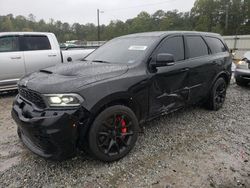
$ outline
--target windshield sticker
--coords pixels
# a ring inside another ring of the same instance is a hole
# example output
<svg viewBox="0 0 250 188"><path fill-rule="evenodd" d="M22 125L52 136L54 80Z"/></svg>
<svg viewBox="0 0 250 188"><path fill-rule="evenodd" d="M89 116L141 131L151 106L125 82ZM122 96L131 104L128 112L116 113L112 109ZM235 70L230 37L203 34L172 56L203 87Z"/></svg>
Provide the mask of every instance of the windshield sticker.
<svg viewBox="0 0 250 188"><path fill-rule="evenodd" d="M129 50L133 50L144 51L147 49L147 46L131 46L130 45Z"/></svg>

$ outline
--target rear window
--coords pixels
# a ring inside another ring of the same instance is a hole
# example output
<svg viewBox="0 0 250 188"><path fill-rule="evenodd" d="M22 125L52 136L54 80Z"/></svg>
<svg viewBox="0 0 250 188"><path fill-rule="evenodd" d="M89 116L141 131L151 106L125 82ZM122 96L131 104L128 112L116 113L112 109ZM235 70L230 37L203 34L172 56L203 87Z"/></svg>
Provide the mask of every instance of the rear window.
<svg viewBox="0 0 250 188"><path fill-rule="evenodd" d="M1 37L0 40L0 52L12 52L19 51L19 43L18 36L3 36L5 37Z"/></svg>
<svg viewBox="0 0 250 188"><path fill-rule="evenodd" d="M48 38L46 37L48 36L24 36L24 41L23 39L24 50L27 51L44 50L50 50L51 48L51 46Z"/></svg>
<svg viewBox="0 0 250 188"><path fill-rule="evenodd" d="M197 36L187 36L187 46L189 50L189 58L192 58L204 56L209 54L208 48L205 42L202 38L203 37Z"/></svg>
<svg viewBox="0 0 250 188"><path fill-rule="evenodd" d="M218 53L225 52L226 50L225 46L224 45L220 39L212 37L206 37L206 40L213 54L214 53Z"/></svg>

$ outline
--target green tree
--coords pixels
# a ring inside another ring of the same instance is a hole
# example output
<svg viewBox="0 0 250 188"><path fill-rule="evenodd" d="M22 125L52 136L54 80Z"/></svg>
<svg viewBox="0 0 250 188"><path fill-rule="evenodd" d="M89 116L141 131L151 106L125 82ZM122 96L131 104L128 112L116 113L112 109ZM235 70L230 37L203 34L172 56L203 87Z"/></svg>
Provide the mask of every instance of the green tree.
<svg viewBox="0 0 250 188"><path fill-rule="evenodd" d="M130 28L130 33L143 32L149 31L153 31L154 30L153 25L153 24L150 14L149 14L146 12L141 12L137 17L133 19L131 25L129 26Z"/></svg>
<svg viewBox="0 0 250 188"><path fill-rule="evenodd" d="M203 31L207 31L209 32L214 31L211 29L217 25L218 21L218 16L219 10L218 1L214 0L196 0L194 6L191 11L191 16L193 20L194 25L193 26L195 30Z"/></svg>
<svg viewBox="0 0 250 188"><path fill-rule="evenodd" d="M120 20L113 20L107 25L100 25L101 36L101 40L108 40L118 36L132 33L163 30L191 30L210 31L220 33L224 35L246 34L250 34L250 0L197 0L190 12L180 12L176 10L169 11L159 10L151 15L144 11L140 13L134 18L129 19L124 22ZM60 42L64 42L68 40L97 40L97 26L92 23L85 24L75 23L71 25L68 23L50 19L48 23L43 20L36 21L35 15L31 14L26 18L26 17L20 15L15 17L11 14L4 16L0 16L0 32L5 31L31 31L54 32Z"/></svg>
<svg viewBox="0 0 250 188"><path fill-rule="evenodd" d="M12 19L11 16L7 16L3 18L3 22L1 24L1 30L4 31L13 31L14 29L14 27L12 23Z"/></svg>

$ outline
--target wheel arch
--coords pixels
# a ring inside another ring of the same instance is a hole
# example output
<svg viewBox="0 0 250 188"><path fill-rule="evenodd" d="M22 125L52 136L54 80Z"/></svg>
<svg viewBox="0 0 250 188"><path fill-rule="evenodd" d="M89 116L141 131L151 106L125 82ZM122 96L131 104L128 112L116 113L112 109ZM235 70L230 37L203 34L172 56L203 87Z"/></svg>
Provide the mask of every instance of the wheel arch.
<svg viewBox="0 0 250 188"><path fill-rule="evenodd" d="M209 87L209 89L206 95L205 99L208 99L210 94L211 90L213 87L216 81L220 78L226 79L225 80L227 84L227 87L230 83L231 78L230 73L225 72L227 71L222 71L218 73L214 78L211 83Z"/></svg>
<svg viewBox="0 0 250 188"><path fill-rule="evenodd" d="M107 96L103 98L98 102L90 109L90 113L91 113L93 118L94 118L102 111L107 108L111 106L118 105L123 105L129 107L135 114L138 120L139 121L141 117L141 109L139 104L129 93L125 92L118 92L120 93L115 93Z"/></svg>
<svg viewBox="0 0 250 188"><path fill-rule="evenodd" d="M219 73L218 73L216 77L214 79L211 86L212 87L216 81L217 80L220 78L226 79L225 80L227 84L227 87L230 83L231 77L230 73L228 73L224 71L223 71Z"/></svg>

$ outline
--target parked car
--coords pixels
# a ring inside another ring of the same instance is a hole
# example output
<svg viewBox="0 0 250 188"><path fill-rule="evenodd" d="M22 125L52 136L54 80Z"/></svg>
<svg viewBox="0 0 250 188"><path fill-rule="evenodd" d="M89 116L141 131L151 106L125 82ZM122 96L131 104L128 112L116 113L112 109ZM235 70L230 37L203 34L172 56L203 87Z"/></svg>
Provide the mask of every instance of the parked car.
<svg viewBox="0 0 250 188"><path fill-rule="evenodd" d="M25 75L39 70L45 68L66 62L78 60L83 59L87 55L95 49L79 50L81 49L66 51L61 51L57 39L53 33L24 32L5 32L0 34L0 91L13 89L17 89L17 81Z"/></svg>
<svg viewBox="0 0 250 188"><path fill-rule="evenodd" d="M233 61L232 63L232 72L235 72L236 66L236 65Z"/></svg>
<svg viewBox="0 0 250 188"><path fill-rule="evenodd" d="M189 105L204 103L208 109L217 110L221 108L225 100L227 87L230 81L232 59L227 47L220 35L211 33L191 32L151 32L124 36L111 40L86 57L83 61L72 64L57 66L45 69L25 77L19 82L19 94L14 101L12 115L18 126L18 134L25 145L32 151L42 157L61 160L74 155L77 148L87 148L94 157L103 161L115 161L125 156L134 146L138 138L139 125L161 115L170 113Z"/></svg>
<svg viewBox="0 0 250 188"><path fill-rule="evenodd" d="M241 86L245 86L249 85L250 81L250 51L245 53L243 59L238 63L236 68L235 71L235 78L237 85Z"/></svg>

